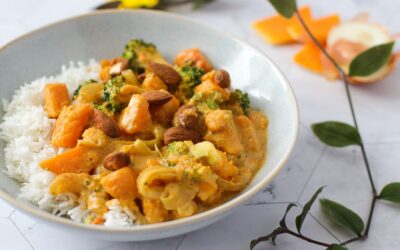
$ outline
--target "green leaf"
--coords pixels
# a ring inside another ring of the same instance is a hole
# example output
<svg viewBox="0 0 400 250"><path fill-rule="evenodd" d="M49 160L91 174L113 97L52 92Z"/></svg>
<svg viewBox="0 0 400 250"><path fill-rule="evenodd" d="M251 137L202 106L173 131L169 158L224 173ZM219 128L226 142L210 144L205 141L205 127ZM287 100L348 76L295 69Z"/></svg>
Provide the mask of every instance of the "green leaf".
<svg viewBox="0 0 400 250"><path fill-rule="evenodd" d="M389 42L389 43L378 45L370 48L356 56L351 62L349 72L349 76L368 76L376 72L380 69L387 63L391 56L393 47L395 42Z"/></svg>
<svg viewBox="0 0 400 250"><path fill-rule="evenodd" d="M279 223L280 226L284 228L287 228L286 221L286 217L291 208L296 207L298 206L294 203L289 203L283 217Z"/></svg>
<svg viewBox="0 0 400 250"><path fill-rule="evenodd" d="M327 215L329 219L330 219L337 224L347 228L359 236L364 228L364 224L361 218L356 213L340 204L330 200L326 199L320 199L320 203L323 210Z"/></svg>
<svg viewBox="0 0 400 250"><path fill-rule="evenodd" d="M294 14L296 11L297 7L296 0L268 0L279 14L287 18L291 18Z"/></svg>
<svg viewBox="0 0 400 250"><path fill-rule="evenodd" d="M311 127L315 135L324 143L330 146L337 147L343 147L351 145L361 145L361 138L358 130L354 127L348 124L340 122L334 121L325 122L314 124Z"/></svg>
<svg viewBox="0 0 400 250"><path fill-rule="evenodd" d="M304 206L302 212L297 216L295 220L296 224L297 231L300 233L302 225L305 219L313 204L318 196L322 191L324 187L324 186L318 189L311 198Z"/></svg>
<svg viewBox="0 0 400 250"><path fill-rule="evenodd" d="M398 182L396 183L391 183L386 185L382 190L379 196L379 198L385 200L397 203L400 203L400 183Z"/></svg>
<svg viewBox="0 0 400 250"><path fill-rule="evenodd" d="M346 247L338 244L333 244L329 246L326 250L348 250Z"/></svg>

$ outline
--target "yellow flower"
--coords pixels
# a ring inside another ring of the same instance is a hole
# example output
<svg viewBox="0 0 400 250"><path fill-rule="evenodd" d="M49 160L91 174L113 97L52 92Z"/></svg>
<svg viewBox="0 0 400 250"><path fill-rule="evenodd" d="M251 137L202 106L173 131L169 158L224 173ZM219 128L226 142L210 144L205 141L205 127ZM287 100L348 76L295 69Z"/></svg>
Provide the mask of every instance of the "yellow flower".
<svg viewBox="0 0 400 250"><path fill-rule="evenodd" d="M122 0L121 3L120 7L123 8L137 8L144 7L151 8L156 6L159 2L159 0Z"/></svg>

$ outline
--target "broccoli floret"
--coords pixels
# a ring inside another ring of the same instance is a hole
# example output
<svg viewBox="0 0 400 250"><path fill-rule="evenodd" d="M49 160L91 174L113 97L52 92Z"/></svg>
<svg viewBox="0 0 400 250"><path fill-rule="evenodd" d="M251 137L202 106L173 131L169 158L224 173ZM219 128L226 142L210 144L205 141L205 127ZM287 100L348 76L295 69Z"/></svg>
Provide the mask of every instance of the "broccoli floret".
<svg viewBox="0 0 400 250"><path fill-rule="evenodd" d="M95 106L95 109L96 108L102 111L113 114L121 110L122 109L122 105L118 99L118 95L122 86L125 84L124 78L121 76L117 76L112 78L104 85L102 96L103 102L103 103Z"/></svg>
<svg viewBox="0 0 400 250"><path fill-rule="evenodd" d="M201 83L201 79L204 74L205 74L204 70L192 66L188 64L177 68L178 73L181 75L181 81L177 89L177 95L181 101L183 101L193 96L194 88Z"/></svg>
<svg viewBox="0 0 400 250"><path fill-rule="evenodd" d="M223 103L224 99L222 93L215 91L210 94L206 95L205 95L201 93L195 93L191 99L190 98L189 104L196 105L199 110L201 113L205 113L210 110L215 110L219 108L220 108L220 104Z"/></svg>
<svg viewBox="0 0 400 250"><path fill-rule="evenodd" d="M167 145L164 152L166 156L179 156L187 154L190 152L190 149L193 145L194 144L190 141L176 141Z"/></svg>
<svg viewBox="0 0 400 250"><path fill-rule="evenodd" d="M144 72L148 62L147 60L149 60L154 57L161 57L155 45L151 43L146 42L140 39L132 39L126 44L125 49L121 56L129 61L129 66L135 73L140 74Z"/></svg>
<svg viewBox="0 0 400 250"><path fill-rule="evenodd" d="M93 106L94 108L99 110L110 115L111 116L116 113L120 111L122 108L121 104L115 103L104 102L100 104L93 104Z"/></svg>
<svg viewBox="0 0 400 250"><path fill-rule="evenodd" d="M73 92L73 99L76 99L78 97L79 93L79 92L82 87L83 86L87 84L94 83L98 82L92 79L90 80L89 80L85 82L84 83L79 85L77 89Z"/></svg>
<svg viewBox="0 0 400 250"><path fill-rule="evenodd" d="M221 163L222 161L222 157L220 151L217 150L213 143L212 143L208 141L205 141L198 143L193 146L190 151L193 156L198 159L203 158L203 157L207 159L209 163L213 165L217 165Z"/></svg>
<svg viewBox="0 0 400 250"><path fill-rule="evenodd" d="M230 96L231 100L235 101L236 102L240 105L243 110L243 111L247 116L250 106L250 100L247 93L245 93L238 89L236 89L236 90L232 92Z"/></svg>

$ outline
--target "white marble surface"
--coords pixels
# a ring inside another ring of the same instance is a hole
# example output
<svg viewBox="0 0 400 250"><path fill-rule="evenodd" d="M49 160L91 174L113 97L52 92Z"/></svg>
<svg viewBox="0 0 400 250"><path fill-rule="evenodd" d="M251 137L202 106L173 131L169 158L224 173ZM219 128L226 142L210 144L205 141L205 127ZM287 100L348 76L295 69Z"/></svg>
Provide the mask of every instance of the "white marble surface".
<svg viewBox="0 0 400 250"><path fill-rule="evenodd" d="M271 57L286 74L292 84L298 99L301 115L301 128L297 147L291 159L285 168L265 190L253 198L251 202L232 215L220 222L196 232L164 240L140 243L121 243L84 239L58 231L28 218L0 200L0 249L8 250L43 249L59 250L63 249L88 250L161 249L195 250L199 249L222 250L248 249L249 240L271 231L280 219L288 202L295 202L301 206L320 185L328 185L322 196L342 202L366 219L370 197L368 180L362 164L360 152L357 148L335 149L325 147L313 136L308 126L312 123L329 119L341 120L350 122L350 115L346 102L343 86L339 83L329 82L298 67L292 61L292 57L299 45L276 47L265 44L252 30L250 26L254 20L273 13L272 9L265 0L219 0L201 10L193 12L188 7L180 7L172 11L197 19L218 29L225 31L245 40ZM377 185L379 189L387 182L400 180L400 132L399 128L400 116L398 109L400 105L400 72L397 68L393 75L378 84L369 86L352 88L356 109ZM0 46L22 34L51 22L67 17L87 12L102 0L0 0ZM342 0L328 1L308 0L299 1L301 5L307 3L311 5L316 16L339 11L345 20L362 11L368 11L374 20L378 20L389 28L393 33L400 32L400 17L397 13L400 7L400 2L391 0ZM350 245L350 249L399 249L400 239L397 232L400 227L400 206L378 204L368 240ZM317 204L311 211L303 230L305 234L324 241L335 242L347 239L349 235L339 230L324 219ZM269 243L261 243L256 249L322 249L288 236L278 237L276 248ZM295 213L288 216L291 222Z"/></svg>

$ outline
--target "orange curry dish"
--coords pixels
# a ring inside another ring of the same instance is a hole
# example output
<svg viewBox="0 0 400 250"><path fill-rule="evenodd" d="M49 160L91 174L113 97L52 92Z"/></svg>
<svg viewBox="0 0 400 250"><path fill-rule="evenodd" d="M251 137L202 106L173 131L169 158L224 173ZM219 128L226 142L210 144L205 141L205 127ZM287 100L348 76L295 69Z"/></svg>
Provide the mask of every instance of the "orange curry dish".
<svg viewBox="0 0 400 250"><path fill-rule="evenodd" d="M242 91L232 89L230 76L227 71L214 68L204 54L197 49L185 49L177 55L173 65L166 61L153 44L134 39L127 44L121 57L101 61L100 80L91 80L79 86L70 98L66 83L49 83L44 88L45 109L49 118L56 118L50 143L62 153L40 163L41 168L56 174L48 190L55 200L69 199L88 213L83 223L102 224L111 206L118 205L134 217L137 224L157 223L190 216L216 206L247 187L264 161L266 154L268 119L264 114L251 108L248 95Z"/></svg>

